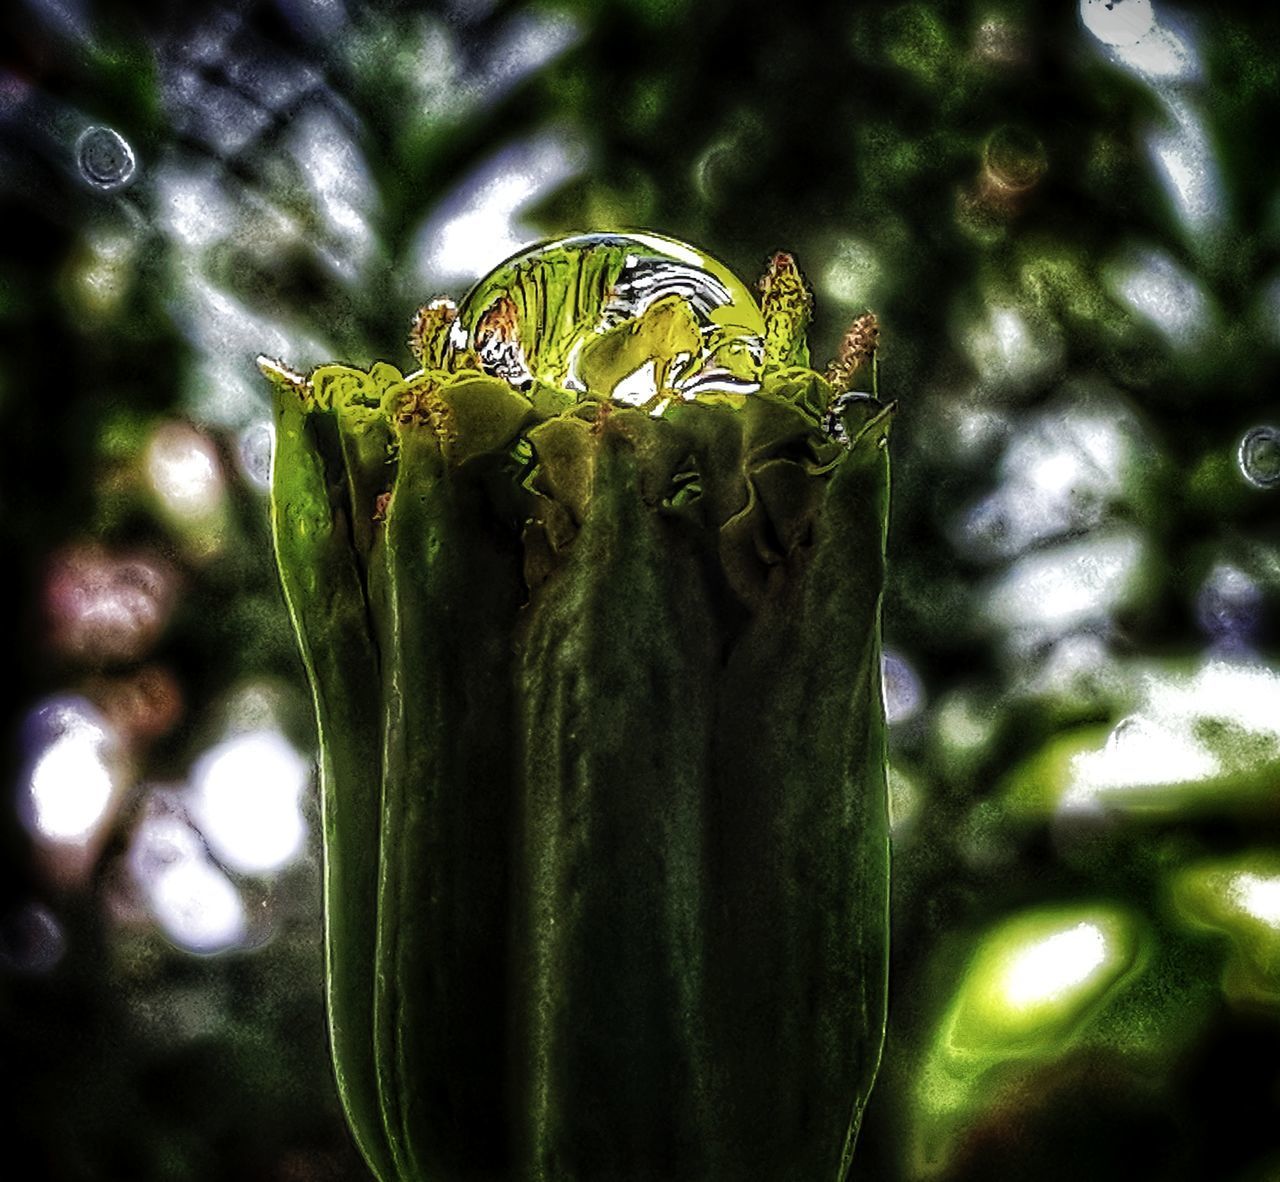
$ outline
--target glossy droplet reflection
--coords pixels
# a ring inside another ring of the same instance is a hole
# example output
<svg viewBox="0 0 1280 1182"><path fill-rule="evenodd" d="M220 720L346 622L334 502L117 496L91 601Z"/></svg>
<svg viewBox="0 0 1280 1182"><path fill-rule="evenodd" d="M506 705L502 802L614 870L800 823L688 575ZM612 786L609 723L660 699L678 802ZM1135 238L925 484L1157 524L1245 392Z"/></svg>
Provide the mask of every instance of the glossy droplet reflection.
<svg viewBox="0 0 1280 1182"><path fill-rule="evenodd" d="M1270 489L1280 483L1280 430L1273 426L1265 425L1253 427L1241 438L1238 449L1238 462L1242 475L1253 486L1262 489Z"/></svg>
<svg viewBox="0 0 1280 1182"><path fill-rule="evenodd" d="M688 399L711 392L748 394L758 389L764 353L762 314L749 290L722 263L686 244L656 235L584 234L542 244L509 259L473 288L461 304L453 335L454 348L473 351L490 371L520 386L534 380L580 392L590 391L634 404L643 404L664 392ZM518 368L507 362L518 353Z"/></svg>
<svg viewBox="0 0 1280 1182"><path fill-rule="evenodd" d="M136 170L136 158L129 143L115 130L102 126L91 126L80 135L76 145L76 158L81 175L92 185L103 190L113 190L124 186L131 180Z"/></svg>

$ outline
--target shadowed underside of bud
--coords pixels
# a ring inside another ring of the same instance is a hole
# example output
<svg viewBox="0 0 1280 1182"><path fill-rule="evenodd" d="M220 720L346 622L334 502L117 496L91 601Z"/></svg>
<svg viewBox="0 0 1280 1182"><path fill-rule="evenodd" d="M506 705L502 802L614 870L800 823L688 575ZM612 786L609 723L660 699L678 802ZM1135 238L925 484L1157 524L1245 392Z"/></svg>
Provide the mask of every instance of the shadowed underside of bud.
<svg viewBox="0 0 1280 1182"><path fill-rule="evenodd" d="M888 491L887 410L872 398L846 399L807 364L808 289L789 255L774 256L758 307L737 281L688 247L652 235L568 239L510 261L460 304L436 300L418 315L411 341L420 369L324 367L304 376L264 361L276 391L277 433L271 505L280 575L315 698L322 756L328 1004L335 1073L354 1137L381 1181L716 1182L844 1179L883 1041L887 944L888 841L878 637Z"/></svg>

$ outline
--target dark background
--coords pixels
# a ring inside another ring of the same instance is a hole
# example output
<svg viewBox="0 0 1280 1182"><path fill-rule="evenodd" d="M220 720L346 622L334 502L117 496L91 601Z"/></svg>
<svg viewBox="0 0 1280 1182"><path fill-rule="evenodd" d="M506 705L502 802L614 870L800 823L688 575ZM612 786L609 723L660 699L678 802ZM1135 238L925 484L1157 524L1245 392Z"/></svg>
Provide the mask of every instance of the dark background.
<svg viewBox="0 0 1280 1182"><path fill-rule="evenodd" d="M899 400L886 624L896 852L890 1036L854 1174L869 1179L1280 1179L1280 1091L1280 443L1276 380L1280 349L1280 23L1216 5L968 3L771 5L682 0L418 5L305 0L213 5L19 0L0 16L0 528L9 585L0 913L0 1067L12 1085L5 1156L41 1180L355 1179L363 1176L339 1116L324 1044L314 789L308 703L271 564L263 478L269 409L252 357L408 364L404 332L418 302L468 285L521 243L571 230L643 226L699 244L752 281L775 249L793 250L815 289L814 360L826 361L850 318L870 306L883 323L880 393Z"/></svg>

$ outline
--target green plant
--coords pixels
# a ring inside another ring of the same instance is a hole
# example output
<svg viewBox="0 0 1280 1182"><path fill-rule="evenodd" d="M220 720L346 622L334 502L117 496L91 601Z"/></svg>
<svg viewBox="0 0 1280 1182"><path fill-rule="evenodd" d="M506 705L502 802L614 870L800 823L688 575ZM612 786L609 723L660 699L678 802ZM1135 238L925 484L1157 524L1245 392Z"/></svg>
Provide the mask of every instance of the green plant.
<svg viewBox="0 0 1280 1182"><path fill-rule="evenodd" d="M842 1179L883 1043L887 960L888 834L879 623L887 513L889 407L846 388L873 356L875 329L861 321L826 377L807 367L808 290L788 255L774 257L757 302L723 267L682 244L650 235L589 235L547 245L508 261L457 307L440 299L420 311L411 342L422 368L322 366L307 377L263 359L277 392L272 516L280 575L313 690L322 752L328 994L333 1061L351 1128L379 1179Z"/></svg>

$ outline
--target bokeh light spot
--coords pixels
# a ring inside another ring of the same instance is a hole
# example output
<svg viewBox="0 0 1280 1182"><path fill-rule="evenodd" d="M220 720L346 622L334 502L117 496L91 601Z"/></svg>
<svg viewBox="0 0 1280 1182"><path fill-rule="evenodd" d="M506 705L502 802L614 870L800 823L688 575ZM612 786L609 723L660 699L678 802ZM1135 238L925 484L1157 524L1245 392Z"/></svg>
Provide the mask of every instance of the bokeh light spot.
<svg viewBox="0 0 1280 1182"><path fill-rule="evenodd" d="M277 731L261 731L235 736L204 752L192 769L191 815L215 854L228 868L245 873L265 873L278 870L295 858L303 846L306 830L300 807L300 797L310 781L311 766Z"/></svg>
<svg viewBox="0 0 1280 1182"><path fill-rule="evenodd" d="M106 719L86 700L75 696L48 701L34 710L27 726L38 735L25 786L25 813L29 828L38 836L52 842L82 844L92 837L105 818L116 790L116 778L111 765L115 741Z"/></svg>

